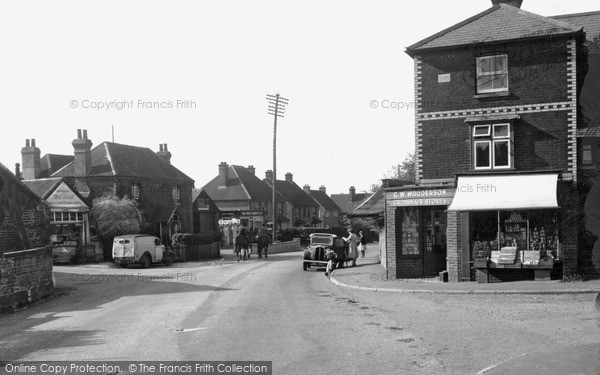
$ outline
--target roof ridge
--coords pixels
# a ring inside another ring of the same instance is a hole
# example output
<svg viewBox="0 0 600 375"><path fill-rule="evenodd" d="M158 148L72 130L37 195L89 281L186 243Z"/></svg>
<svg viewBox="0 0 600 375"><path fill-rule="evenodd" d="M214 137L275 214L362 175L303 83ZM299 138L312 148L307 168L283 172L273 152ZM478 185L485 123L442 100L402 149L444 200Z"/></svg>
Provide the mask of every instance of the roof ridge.
<svg viewBox="0 0 600 375"><path fill-rule="evenodd" d="M548 16L548 18L554 18L552 19L559 18L565 18L570 17L581 16L596 15L596 14L600 15L600 11L591 11L587 12L584 12L567 14L551 16Z"/></svg>
<svg viewBox="0 0 600 375"><path fill-rule="evenodd" d="M500 7L507 9L516 9L518 14L519 13L529 17L545 22L574 31L575 32L582 29L576 26L566 22L557 20L531 12L518 8L505 4L500 4Z"/></svg>
<svg viewBox="0 0 600 375"><path fill-rule="evenodd" d="M107 161L108 161L110 166L111 166L112 175L116 177L117 173L115 166L113 162L112 157L110 154L110 149L109 151L108 143L111 143L106 141L102 143L99 146L103 144L105 149Z"/></svg>
<svg viewBox="0 0 600 375"><path fill-rule="evenodd" d="M245 193L248 199L252 199L252 198L247 189L242 179L236 169L236 167L239 167L244 168L243 166L235 165L230 165L231 169L232 169L239 180L240 181L240 185Z"/></svg>

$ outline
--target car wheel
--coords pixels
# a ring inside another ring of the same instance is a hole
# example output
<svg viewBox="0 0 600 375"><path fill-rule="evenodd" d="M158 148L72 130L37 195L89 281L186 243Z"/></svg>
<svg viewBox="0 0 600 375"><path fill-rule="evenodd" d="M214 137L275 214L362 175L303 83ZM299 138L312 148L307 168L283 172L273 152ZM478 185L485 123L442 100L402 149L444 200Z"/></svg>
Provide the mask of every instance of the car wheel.
<svg viewBox="0 0 600 375"><path fill-rule="evenodd" d="M303 262L303 270L306 271L307 271L308 265L308 263L307 262Z"/></svg>
<svg viewBox="0 0 600 375"><path fill-rule="evenodd" d="M151 259L149 255L147 254L140 259L140 263L143 268L147 268L149 267L151 263Z"/></svg>
<svg viewBox="0 0 600 375"><path fill-rule="evenodd" d="M167 266L171 266L173 264L174 260L173 255L171 254L166 254L164 258L164 264Z"/></svg>

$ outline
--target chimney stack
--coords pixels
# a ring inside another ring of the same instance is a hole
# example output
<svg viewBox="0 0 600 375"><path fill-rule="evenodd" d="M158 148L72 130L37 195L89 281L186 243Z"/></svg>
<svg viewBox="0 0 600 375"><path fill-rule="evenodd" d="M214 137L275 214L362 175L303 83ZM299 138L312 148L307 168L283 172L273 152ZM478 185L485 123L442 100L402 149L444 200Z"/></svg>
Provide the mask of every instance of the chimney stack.
<svg viewBox="0 0 600 375"><path fill-rule="evenodd" d="M265 173L265 179L269 181L270 182L274 181L273 180L273 171L271 170L267 170Z"/></svg>
<svg viewBox="0 0 600 375"><path fill-rule="evenodd" d="M227 163L222 161L219 165L219 186L222 187L226 187L227 185L227 181L229 178L229 167Z"/></svg>
<svg viewBox="0 0 600 375"><path fill-rule="evenodd" d="M351 197L351 202L354 202L356 198L356 191L354 186L352 186L349 188L349 192Z"/></svg>
<svg viewBox="0 0 600 375"><path fill-rule="evenodd" d="M326 194L326 187L323 185L322 184L319 188L320 191Z"/></svg>
<svg viewBox="0 0 600 375"><path fill-rule="evenodd" d="M160 144L159 146L159 150L157 153L157 155L167 162L170 163L170 162L172 155L168 150L166 142L165 144Z"/></svg>
<svg viewBox="0 0 600 375"><path fill-rule="evenodd" d="M79 138L73 140L72 144L74 148L74 177L85 177L89 174L91 167L91 151L92 143L87 137L87 130L83 130L83 135L81 129L77 129L77 137Z"/></svg>
<svg viewBox="0 0 600 375"><path fill-rule="evenodd" d="M253 174L251 175L255 175L255 167L253 165L249 165L247 168L247 170L251 173Z"/></svg>
<svg viewBox="0 0 600 375"><path fill-rule="evenodd" d="M22 168L23 166L22 175L23 179L27 180L36 179L40 176L41 170L40 153L40 149L36 147L35 143L35 139L26 139L26 143L25 147L21 149L22 159Z"/></svg>
<svg viewBox="0 0 600 375"><path fill-rule="evenodd" d="M289 182L293 182L293 174L289 172L285 174L285 181Z"/></svg>
<svg viewBox="0 0 600 375"><path fill-rule="evenodd" d="M15 163L15 175L18 180L22 180L21 175L20 167L20 163Z"/></svg>
<svg viewBox="0 0 600 375"><path fill-rule="evenodd" d="M492 0L492 3L495 7L495 5L504 4L510 5L517 8L520 8L522 4L523 0Z"/></svg>
<svg viewBox="0 0 600 375"><path fill-rule="evenodd" d="M308 194L310 194L310 185L306 184L303 186L303 190Z"/></svg>

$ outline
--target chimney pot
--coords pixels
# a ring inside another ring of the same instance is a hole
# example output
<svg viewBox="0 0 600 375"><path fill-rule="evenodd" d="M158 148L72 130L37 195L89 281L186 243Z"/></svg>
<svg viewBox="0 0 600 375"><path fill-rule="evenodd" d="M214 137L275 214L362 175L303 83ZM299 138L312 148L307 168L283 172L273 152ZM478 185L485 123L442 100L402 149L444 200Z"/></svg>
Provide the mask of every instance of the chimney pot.
<svg viewBox="0 0 600 375"><path fill-rule="evenodd" d="M288 182L293 182L293 174L289 172L285 174L285 180Z"/></svg>
<svg viewBox="0 0 600 375"><path fill-rule="evenodd" d="M307 193L310 193L310 185L306 184L303 186L303 190Z"/></svg>
<svg viewBox="0 0 600 375"><path fill-rule="evenodd" d="M159 144L159 150L157 153L157 155L161 157L161 158L169 163L171 163L170 162L172 155L168 150L167 148L167 144L166 143L164 144Z"/></svg>
<svg viewBox="0 0 600 375"><path fill-rule="evenodd" d="M222 161L219 165L219 186L227 186L227 182L229 175L229 167L227 163Z"/></svg>
<svg viewBox="0 0 600 375"><path fill-rule="evenodd" d="M20 163L15 163L15 175L17 179L21 180Z"/></svg>
<svg viewBox="0 0 600 375"><path fill-rule="evenodd" d="M30 140L28 139L26 139L25 147L30 147Z"/></svg>
<svg viewBox="0 0 600 375"><path fill-rule="evenodd" d="M504 4L510 5L517 8L520 8L522 4L523 0L492 0L492 3L495 7L495 5Z"/></svg>
<svg viewBox="0 0 600 375"><path fill-rule="evenodd" d="M323 185L322 184L319 188L320 191L324 193L326 193L326 187Z"/></svg>
<svg viewBox="0 0 600 375"><path fill-rule="evenodd" d="M87 129L84 129L83 132L83 139L87 139L88 138L87 135Z"/></svg>
<svg viewBox="0 0 600 375"><path fill-rule="evenodd" d="M273 181L274 175L272 170L267 170L265 173L265 179L269 181Z"/></svg>
<svg viewBox="0 0 600 375"><path fill-rule="evenodd" d="M35 139L31 139L31 147L36 147L36 144Z"/></svg>
<svg viewBox="0 0 600 375"><path fill-rule="evenodd" d="M35 146L35 139L26 139L25 147L21 149L22 161L22 172L21 174L23 178L27 180L36 179L40 176L41 172L41 168L40 149Z"/></svg>
<svg viewBox="0 0 600 375"><path fill-rule="evenodd" d="M247 168L249 172L253 174L254 176L255 174L255 167L253 165L249 165Z"/></svg>
<svg viewBox="0 0 600 375"><path fill-rule="evenodd" d="M77 139L82 139L82 134L81 129L77 129Z"/></svg>

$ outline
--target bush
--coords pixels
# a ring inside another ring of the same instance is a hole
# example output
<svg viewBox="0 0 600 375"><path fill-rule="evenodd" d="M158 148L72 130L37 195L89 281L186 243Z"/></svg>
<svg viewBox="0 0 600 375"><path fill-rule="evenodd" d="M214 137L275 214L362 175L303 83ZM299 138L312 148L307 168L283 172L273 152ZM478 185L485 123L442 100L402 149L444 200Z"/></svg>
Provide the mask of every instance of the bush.
<svg viewBox="0 0 600 375"><path fill-rule="evenodd" d="M292 241L295 238L299 238L303 235L302 234L300 230L296 228L288 228L277 231L276 236L277 239L282 242Z"/></svg>
<svg viewBox="0 0 600 375"><path fill-rule="evenodd" d="M221 232L215 232L208 234L199 234L179 233L172 236L173 244L182 244L186 246L204 245L213 243L214 242L220 242L221 238Z"/></svg>

